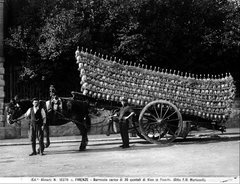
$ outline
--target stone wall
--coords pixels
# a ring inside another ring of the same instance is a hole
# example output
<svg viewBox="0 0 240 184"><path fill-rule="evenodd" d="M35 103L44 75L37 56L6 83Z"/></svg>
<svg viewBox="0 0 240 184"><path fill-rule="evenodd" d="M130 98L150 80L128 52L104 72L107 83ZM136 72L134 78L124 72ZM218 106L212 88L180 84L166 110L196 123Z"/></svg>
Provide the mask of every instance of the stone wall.
<svg viewBox="0 0 240 184"><path fill-rule="evenodd" d="M4 63L4 58L2 57L0 57L0 127L3 126L4 126L4 122L5 118L4 120L5 117L3 113L4 111L4 99L5 95L4 88L5 84L4 77L4 66L2 65L4 65L3 61Z"/></svg>
<svg viewBox="0 0 240 184"><path fill-rule="evenodd" d="M4 69L4 58L3 49L4 31L4 12L5 4L4 0L0 0L0 127L3 127L4 117L3 113L4 105L4 96L5 98L4 88L5 84L4 77L5 70Z"/></svg>
<svg viewBox="0 0 240 184"><path fill-rule="evenodd" d="M6 122L6 117L5 120L5 127L0 127L0 139L5 139L22 138L26 138L28 137L29 123L27 120L23 120L17 123L10 125ZM94 135L99 134L105 134L107 131L107 122L108 122L106 117L109 115L109 111L100 111L100 112L99 116L93 116L91 119L92 127L89 133L90 134ZM66 124L59 126L50 126L50 136L56 137L61 136L69 136L80 135L80 133L78 129L74 123L70 122Z"/></svg>
<svg viewBox="0 0 240 184"><path fill-rule="evenodd" d="M240 128L240 98L236 99L235 98L233 110L230 116L230 117L226 123L226 127L229 128Z"/></svg>
<svg viewBox="0 0 240 184"><path fill-rule="evenodd" d="M29 137L28 136L29 125L27 121L23 120L17 124L10 125L5 122L5 127L0 127L0 139L24 138L25 138ZM107 118L109 115L109 111L101 111L99 116L95 117L94 115L91 119L92 121L92 126L91 131L88 133L92 135L102 134L106 134L107 130ZM70 122L70 123L60 126L51 126L50 129L50 135L51 137L66 136L76 136L81 134L75 124ZM234 108L231 114L230 118L226 123L227 130L229 128L239 128L240 126L240 99L236 99L234 103Z"/></svg>

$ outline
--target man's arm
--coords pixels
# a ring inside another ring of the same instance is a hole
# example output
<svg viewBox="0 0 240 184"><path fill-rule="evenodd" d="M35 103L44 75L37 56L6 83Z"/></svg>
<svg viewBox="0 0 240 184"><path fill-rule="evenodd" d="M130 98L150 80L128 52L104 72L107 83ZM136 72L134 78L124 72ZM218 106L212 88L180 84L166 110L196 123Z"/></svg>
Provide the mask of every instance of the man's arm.
<svg viewBox="0 0 240 184"><path fill-rule="evenodd" d="M42 107L41 112L43 123L42 130L44 130L46 123L46 114L44 109Z"/></svg>
<svg viewBox="0 0 240 184"><path fill-rule="evenodd" d="M132 112L127 116L123 118L126 120L129 119L129 118L136 113Z"/></svg>
<svg viewBox="0 0 240 184"><path fill-rule="evenodd" d="M46 114L44 109L42 107L41 112L41 113L43 121L43 125L47 124L46 123Z"/></svg>
<svg viewBox="0 0 240 184"><path fill-rule="evenodd" d="M30 119L31 108L29 108L25 114L22 116L25 118Z"/></svg>
<svg viewBox="0 0 240 184"><path fill-rule="evenodd" d="M125 113L126 112L130 112L130 114L129 115L124 117L125 120L129 119L131 116L135 114L135 113L131 107L129 106L127 106L126 109Z"/></svg>

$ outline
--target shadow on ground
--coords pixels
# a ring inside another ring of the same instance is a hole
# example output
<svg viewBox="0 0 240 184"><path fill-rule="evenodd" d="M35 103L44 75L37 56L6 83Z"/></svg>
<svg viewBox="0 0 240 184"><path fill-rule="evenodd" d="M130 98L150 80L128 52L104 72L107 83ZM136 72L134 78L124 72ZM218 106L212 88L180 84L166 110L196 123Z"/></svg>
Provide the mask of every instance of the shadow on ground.
<svg viewBox="0 0 240 184"><path fill-rule="evenodd" d="M154 148L155 149L161 149L164 147L171 147L175 145L180 145L185 146L183 145L198 144L209 144L222 142L235 141L240 140L240 136L230 137L224 136L213 136L215 137L203 136L198 137L192 136L190 136L185 139L179 138L178 138L173 142L166 144L153 144L143 139L140 139L130 140L130 148L124 149L123 149L119 147L121 144L121 140L117 141L112 141L92 142L90 141L85 151L79 151L79 146L81 142L67 143L65 143L67 148L63 149L65 150L60 150L63 146L62 143L60 143L52 145L52 147L59 149L59 150L50 150L48 147L45 151L49 150L47 154L49 155L60 154L69 154L69 153L73 154L77 153L78 154L83 153L102 152L123 151L127 151L142 150Z"/></svg>

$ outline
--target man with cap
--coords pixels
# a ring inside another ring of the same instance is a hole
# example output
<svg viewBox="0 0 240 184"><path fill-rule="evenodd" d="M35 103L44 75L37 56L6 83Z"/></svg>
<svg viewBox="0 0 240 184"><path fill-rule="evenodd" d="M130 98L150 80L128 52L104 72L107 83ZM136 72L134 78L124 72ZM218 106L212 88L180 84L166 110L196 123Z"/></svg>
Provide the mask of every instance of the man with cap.
<svg viewBox="0 0 240 184"><path fill-rule="evenodd" d="M36 98L35 97L32 101L33 107L29 108L27 112L25 114L25 118L29 119L30 121L30 132L32 148L32 153L28 156L32 156L37 154L36 149L36 138L38 138L39 142L40 150L39 150L41 155L45 155L43 153L44 149L43 136L43 131L45 127L46 123L46 114L44 110L39 104L39 100Z"/></svg>
<svg viewBox="0 0 240 184"><path fill-rule="evenodd" d="M129 125L129 121L132 115L134 115L134 111L133 110L128 104L127 100L123 97L120 99L122 106L120 109L118 119L119 119L120 127L120 132L122 139L123 144L119 147L125 148L129 148L129 137L128 133Z"/></svg>
<svg viewBox="0 0 240 184"><path fill-rule="evenodd" d="M60 101L58 95L57 97L57 92L54 86L52 85L50 85L49 90L50 95L51 109L54 110L58 110L59 104L60 106Z"/></svg>
<svg viewBox="0 0 240 184"><path fill-rule="evenodd" d="M57 113L56 115L57 110L58 112L61 111L62 107L62 102L60 98L58 97L57 92L57 91L53 85L50 85L49 90L50 97L50 101L48 103L47 101L47 106L48 112L51 112L52 114L52 120L55 121L56 119Z"/></svg>

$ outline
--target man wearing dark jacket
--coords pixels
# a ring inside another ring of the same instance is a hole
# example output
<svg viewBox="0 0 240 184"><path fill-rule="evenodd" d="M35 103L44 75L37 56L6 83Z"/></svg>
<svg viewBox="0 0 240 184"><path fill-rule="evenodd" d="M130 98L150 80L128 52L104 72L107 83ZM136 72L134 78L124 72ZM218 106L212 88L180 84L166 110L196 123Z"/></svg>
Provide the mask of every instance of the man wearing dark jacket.
<svg viewBox="0 0 240 184"><path fill-rule="evenodd" d="M128 133L129 125L129 121L131 117L134 113L133 109L128 105L127 100L123 97L122 96L121 101L122 107L120 109L118 119L119 117L120 128L120 132L122 139L123 144L119 147L125 148L129 148L129 137Z"/></svg>

